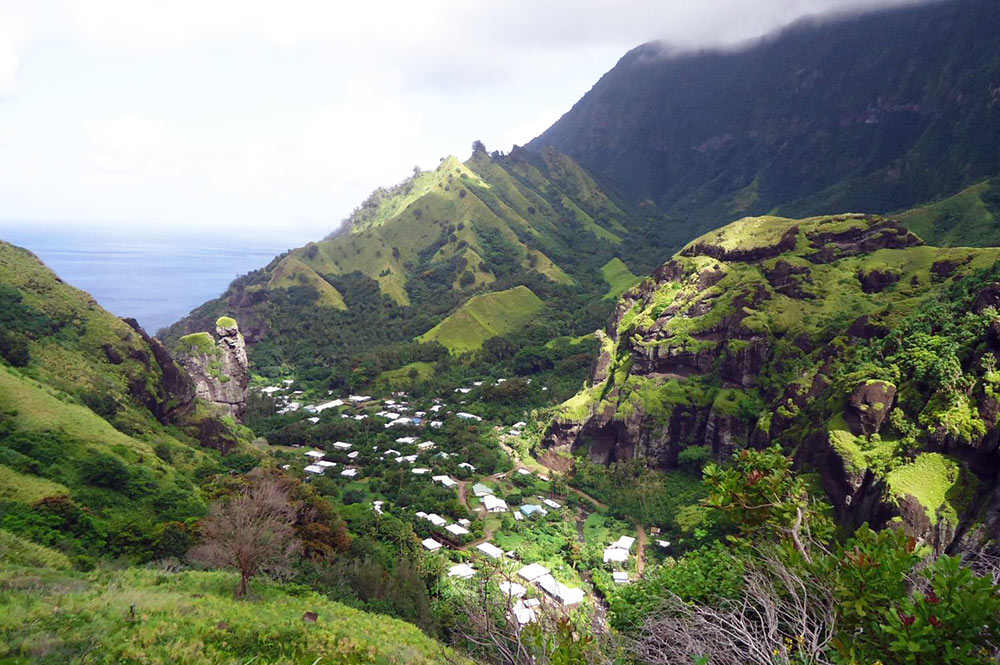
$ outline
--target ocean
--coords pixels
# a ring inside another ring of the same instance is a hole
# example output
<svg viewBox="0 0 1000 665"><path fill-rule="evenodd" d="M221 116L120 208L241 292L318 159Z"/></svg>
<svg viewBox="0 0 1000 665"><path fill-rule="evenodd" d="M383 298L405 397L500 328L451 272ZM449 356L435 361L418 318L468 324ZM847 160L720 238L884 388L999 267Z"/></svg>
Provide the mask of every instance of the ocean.
<svg viewBox="0 0 1000 665"><path fill-rule="evenodd" d="M182 238L130 238L52 229L0 228L0 239L30 250L66 282L89 293L106 309L119 316L135 318L151 335L181 318L206 301L222 294L233 279L240 275L264 266L276 255L288 248L278 248L274 241L233 240L226 238L192 240L190 234Z"/></svg>

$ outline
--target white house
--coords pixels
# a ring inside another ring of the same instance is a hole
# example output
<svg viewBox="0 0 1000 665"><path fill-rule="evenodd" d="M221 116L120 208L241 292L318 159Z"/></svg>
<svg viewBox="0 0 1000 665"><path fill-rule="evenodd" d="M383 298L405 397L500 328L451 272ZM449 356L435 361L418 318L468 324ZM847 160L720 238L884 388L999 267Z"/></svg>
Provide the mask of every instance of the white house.
<svg viewBox="0 0 1000 665"><path fill-rule="evenodd" d="M331 401L320 404L314 407L314 412L319 413L328 409L335 408L342 406L346 403L340 399L336 399Z"/></svg>
<svg viewBox="0 0 1000 665"><path fill-rule="evenodd" d="M325 455L325 453L318 451L313 450L305 452L305 455L311 458L316 460L323 459Z"/></svg>
<svg viewBox="0 0 1000 665"><path fill-rule="evenodd" d="M629 551L625 549L611 546L605 549L603 555L603 561L606 563L611 562L622 563L628 560L629 555Z"/></svg>
<svg viewBox="0 0 1000 665"><path fill-rule="evenodd" d="M467 563L461 563L450 567L448 574L449 577L457 577L461 579L469 579L475 575L475 569Z"/></svg>
<svg viewBox="0 0 1000 665"><path fill-rule="evenodd" d="M410 472L416 475L424 475L430 472L430 469L426 468L413 468Z"/></svg>
<svg viewBox="0 0 1000 665"><path fill-rule="evenodd" d="M350 453L346 456L350 459L354 459L358 457L360 453L358 452L360 451L354 451Z"/></svg>
<svg viewBox="0 0 1000 665"><path fill-rule="evenodd" d="M283 389L276 386L269 386L262 389L261 392L265 394L270 395L277 391Z"/></svg>
<svg viewBox="0 0 1000 665"><path fill-rule="evenodd" d="M328 468L335 467L336 463L324 460L321 460L316 463L316 466L319 466L324 468Z"/></svg>
<svg viewBox="0 0 1000 665"><path fill-rule="evenodd" d="M319 422L319 417L311 417L306 419L309 423L315 424Z"/></svg>
<svg viewBox="0 0 1000 665"><path fill-rule="evenodd" d="M387 449L382 455L383 457L387 455L393 455L397 457L401 455L402 454L398 451L394 449Z"/></svg>
<svg viewBox="0 0 1000 665"><path fill-rule="evenodd" d="M421 541L424 548L430 551L436 551L442 548L442 544L436 540L429 538L427 538Z"/></svg>
<svg viewBox="0 0 1000 665"><path fill-rule="evenodd" d="M518 572L519 576L529 582L534 582L540 578L550 573L549 569L542 565L537 563L533 563L521 568Z"/></svg>
<svg viewBox="0 0 1000 665"><path fill-rule="evenodd" d="M476 415L469 413L463 412L459 412L455 415L461 419L470 420L478 422L482 422L482 418Z"/></svg>
<svg viewBox="0 0 1000 665"><path fill-rule="evenodd" d="M444 526L447 522L445 519L438 515L433 513L429 513L423 518L430 522L435 526L440 527Z"/></svg>
<svg viewBox="0 0 1000 665"><path fill-rule="evenodd" d="M435 429L439 429L444 426L442 425L445 424L441 421L431 421L429 426Z"/></svg>
<svg viewBox="0 0 1000 665"><path fill-rule="evenodd" d="M400 437L395 440L395 442L400 444L407 445L416 443L420 438L413 436L408 436L406 437Z"/></svg>
<svg viewBox="0 0 1000 665"><path fill-rule="evenodd" d="M459 536L467 535L471 532L462 526L457 524L452 524L445 527L445 530L454 535Z"/></svg>
<svg viewBox="0 0 1000 665"><path fill-rule="evenodd" d="M459 524L465 527L469 527L471 525L471 521L467 519L463 518L458 520L458 524Z"/></svg>
<svg viewBox="0 0 1000 665"><path fill-rule="evenodd" d="M511 611L517 622L521 625L525 625L533 622L537 619L536 614L533 607L538 604L532 605L526 604L532 600L538 600L536 599L530 599L526 601L519 601L513 605Z"/></svg>
<svg viewBox="0 0 1000 665"><path fill-rule="evenodd" d="M325 470L324 468L317 465L309 465L304 468L305 473L316 474L323 474Z"/></svg>
<svg viewBox="0 0 1000 665"><path fill-rule="evenodd" d="M347 468L342 471L340 475L347 477L352 477L352 478L357 476L358 470L353 468Z"/></svg>
<svg viewBox="0 0 1000 665"><path fill-rule="evenodd" d="M342 450L347 450L351 449L353 444L340 441L338 441L333 444L333 447Z"/></svg>
<svg viewBox="0 0 1000 665"><path fill-rule="evenodd" d="M518 470L517 468L517 473L523 476L529 476L533 474L530 470L523 468L519 468Z"/></svg>
<svg viewBox="0 0 1000 665"><path fill-rule="evenodd" d="M636 539L635 537L627 536L622 536L614 543L612 543L611 547L616 547L627 550L630 550Z"/></svg>
<svg viewBox="0 0 1000 665"><path fill-rule="evenodd" d="M440 475L436 476L432 476L432 480L438 483L447 488L452 488L457 486L459 484L457 482L446 475Z"/></svg>
<svg viewBox="0 0 1000 665"><path fill-rule="evenodd" d="M564 605L568 606L577 604L583 601L585 595L583 589L577 588L571 588L562 583L557 581L550 575L546 575L539 578L536 582L537 585L552 597L558 600Z"/></svg>
<svg viewBox="0 0 1000 665"><path fill-rule="evenodd" d="M422 451L427 450L433 449L437 446L434 442L430 441L426 441L417 445L417 449Z"/></svg>
<svg viewBox="0 0 1000 665"><path fill-rule="evenodd" d="M527 590L524 586L518 583L505 580L500 582L499 587L501 592L511 597L520 598L524 596Z"/></svg>
<svg viewBox="0 0 1000 665"><path fill-rule="evenodd" d="M473 487L473 493L477 498L481 498L487 495L493 495L493 490L489 487L481 483L476 483Z"/></svg>
<svg viewBox="0 0 1000 665"><path fill-rule="evenodd" d="M655 542L659 547L663 548L667 548L670 546L670 542L665 540L660 539L656 539Z"/></svg>
<svg viewBox="0 0 1000 665"><path fill-rule="evenodd" d="M489 494L482 497L482 500L487 512L491 513L508 512L508 504L503 500L498 498L491 494Z"/></svg>
<svg viewBox="0 0 1000 665"><path fill-rule="evenodd" d="M456 388L454 392L462 394L467 394L472 391L471 390L470 388Z"/></svg>
<svg viewBox="0 0 1000 665"><path fill-rule="evenodd" d="M475 472L476 468L471 464L467 462L462 462L457 465L461 468L465 468L472 472Z"/></svg>
<svg viewBox="0 0 1000 665"><path fill-rule="evenodd" d="M488 542L485 542L477 545L477 549L490 558L498 559L502 557L504 553L502 549Z"/></svg>
<svg viewBox="0 0 1000 665"><path fill-rule="evenodd" d="M627 572L623 571L614 571L612 575L615 583L620 585L629 583L629 577Z"/></svg>
<svg viewBox="0 0 1000 665"><path fill-rule="evenodd" d="M372 399L371 396L365 395L352 395L348 398L351 403L360 403L369 401Z"/></svg>
<svg viewBox="0 0 1000 665"><path fill-rule="evenodd" d="M387 428L398 426L411 425L413 424L413 419L406 417L400 417L390 422L385 424L384 427Z"/></svg>
<svg viewBox="0 0 1000 665"><path fill-rule="evenodd" d="M385 502L381 500L377 500L372 502L373 509L376 513L380 515L384 514L382 508Z"/></svg>
<svg viewBox="0 0 1000 665"><path fill-rule="evenodd" d="M560 509L561 505L555 501L550 499L544 499L543 502L546 505L554 509Z"/></svg>
<svg viewBox="0 0 1000 665"><path fill-rule="evenodd" d="M412 455L396 457L396 463L412 463L416 461L418 455L414 454Z"/></svg>

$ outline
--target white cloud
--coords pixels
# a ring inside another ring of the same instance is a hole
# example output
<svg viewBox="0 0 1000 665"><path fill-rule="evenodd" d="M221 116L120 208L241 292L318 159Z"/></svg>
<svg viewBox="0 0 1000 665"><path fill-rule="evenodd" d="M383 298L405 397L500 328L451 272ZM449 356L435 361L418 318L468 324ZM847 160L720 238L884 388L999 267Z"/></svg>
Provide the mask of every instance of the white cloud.
<svg viewBox="0 0 1000 665"><path fill-rule="evenodd" d="M0 99L8 98L16 92L18 77L22 65L20 53L20 48L26 38L26 26L19 18L7 14L0 14Z"/></svg>

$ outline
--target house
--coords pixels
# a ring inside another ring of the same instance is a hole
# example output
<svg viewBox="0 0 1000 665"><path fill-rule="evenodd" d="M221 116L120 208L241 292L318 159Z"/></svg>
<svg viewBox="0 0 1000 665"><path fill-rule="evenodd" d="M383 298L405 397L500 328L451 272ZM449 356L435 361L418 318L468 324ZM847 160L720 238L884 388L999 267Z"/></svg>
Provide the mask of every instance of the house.
<svg viewBox="0 0 1000 665"><path fill-rule="evenodd" d="M473 493L477 498L481 498L487 495L493 495L493 490L489 487L481 483L476 483L473 487Z"/></svg>
<svg viewBox="0 0 1000 665"><path fill-rule="evenodd" d="M430 472L430 469L426 468L413 468L410 472L416 475L424 475Z"/></svg>
<svg viewBox="0 0 1000 665"><path fill-rule="evenodd" d="M517 468L517 473L523 476L529 476L533 474L530 470L523 468L519 468L518 470Z"/></svg>
<svg viewBox="0 0 1000 665"><path fill-rule="evenodd" d="M456 394L457 393L464 394L468 394L472 390L469 388L459 388L455 389Z"/></svg>
<svg viewBox="0 0 1000 665"><path fill-rule="evenodd" d="M507 512L509 508L507 502L498 498L491 494L487 494L482 497L482 499L484 506L489 513Z"/></svg>
<svg viewBox="0 0 1000 665"><path fill-rule="evenodd" d="M395 442L400 444L407 445L413 444L417 442L420 438L413 436L409 436L405 437L400 437L395 440Z"/></svg>
<svg viewBox="0 0 1000 665"><path fill-rule="evenodd" d="M475 574L475 569L467 563L461 563L450 567L448 574L449 577L457 577L461 579L471 579Z"/></svg>
<svg viewBox="0 0 1000 665"><path fill-rule="evenodd" d="M630 580L627 572L623 571L615 571L611 574L615 583L620 585L624 584L628 584Z"/></svg>
<svg viewBox="0 0 1000 665"><path fill-rule="evenodd" d="M429 409L432 413L437 413L443 408L441 404L436 404Z"/></svg>
<svg viewBox="0 0 1000 665"><path fill-rule="evenodd" d="M667 548L670 546L670 542L660 539L656 539L655 541L656 545L662 548Z"/></svg>
<svg viewBox="0 0 1000 665"><path fill-rule="evenodd" d="M472 383L475 387L479 387L483 385L484 381L476 381Z"/></svg>
<svg viewBox="0 0 1000 665"><path fill-rule="evenodd" d="M444 426L442 425L445 424L441 421L431 421L429 426L435 429L439 429Z"/></svg>
<svg viewBox="0 0 1000 665"><path fill-rule="evenodd" d="M416 411L414 415L421 418L426 416L426 411Z"/></svg>
<svg viewBox="0 0 1000 665"><path fill-rule="evenodd" d="M358 452L360 451L354 451L350 453L346 456L350 459L354 459L358 457L360 453Z"/></svg>
<svg viewBox="0 0 1000 665"><path fill-rule="evenodd" d="M431 441L426 441L417 445L417 449L422 451L424 450L428 450L432 449L436 447L435 443Z"/></svg>
<svg viewBox="0 0 1000 665"><path fill-rule="evenodd" d="M283 389L276 386L269 386L262 389L261 392L265 394L270 395L277 391Z"/></svg>
<svg viewBox="0 0 1000 665"><path fill-rule="evenodd" d="M321 460L316 463L316 466L327 468L335 467L336 463L324 460Z"/></svg>
<svg viewBox="0 0 1000 665"><path fill-rule="evenodd" d="M467 535L471 532L469 530L457 524L452 524L445 527L445 530L452 534L456 536L462 536Z"/></svg>
<svg viewBox="0 0 1000 665"><path fill-rule="evenodd" d="M502 549L488 542L480 543L476 548L482 553L491 558L498 559L502 557L504 553Z"/></svg>
<svg viewBox="0 0 1000 665"><path fill-rule="evenodd" d="M356 421L360 421L368 418L368 414L358 414L360 415L356 415L352 418Z"/></svg>
<svg viewBox="0 0 1000 665"><path fill-rule="evenodd" d="M424 548L430 551L436 551L442 548L442 544L441 543L431 538L427 538L421 541Z"/></svg>
<svg viewBox="0 0 1000 665"><path fill-rule="evenodd" d="M312 450L306 452L305 455L315 460L323 459L325 457L325 453L318 451Z"/></svg>
<svg viewBox="0 0 1000 665"><path fill-rule="evenodd" d="M431 477L433 481L439 483L443 486L447 488L452 488L457 486L459 484L457 482L446 475L440 475Z"/></svg>
<svg viewBox="0 0 1000 665"><path fill-rule="evenodd" d="M352 444L344 442L338 441L333 444L334 448L341 450L347 450L352 448Z"/></svg>
<svg viewBox="0 0 1000 665"><path fill-rule="evenodd" d="M385 502L381 500L377 500L372 502L373 509L376 513L380 515L384 514L382 508Z"/></svg>
<svg viewBox="0 0 1000 665"><path fill-rule="evenodd" d="M464 412L458 412L456 415L459 419L470 420L477 422L481 422L482 418L476 415Z"/></svg>
<svg viewBox="0 0 1000 665"><path fill-rule="evenodd" d="M443 527L447 522L445 519L438 515L433 513L429 513L423 518L430 522L437 527Z"/></svg>
<svg viewBox="0 0 1000 665"><path fill-rule="evenodd" d="M634 537L626 536L622 536L614 543L612 543L611 547L617 547L629 551L637 539Z"/></svg>
<svg viewBox="0 0 1000 665"><path fill-rule="evenodd" d="M458 467L467 469L471 472L475 472L476 471L476 467L467 462L463 462L458 464Z"/></svg>
<svg viewBox="0 0 1000 665"><path fill-rule="evenodd" d="M549 499L545 499L541 502L553 509L560 509L561 505L553 500Z"/></svg>
<svg viewBox="0 0 1000 665"><path fill-rule="evenodd" d="M294 382L294 380L290 379L286 380L283 380L283 383L287 386L289 386L293 384Z"/></svg>
<svg viewBox="0 0 1000 665"><path fill-rule="evenodd" d="M518 421L520 422L517 422L511 426L514 429L522 429L526 426L526 422Z"/></svg>
<svg viewBox="0 0 1000 665"><path fill-rule="evenodd" d="M324 468L317 465L309 465L304 468L305 473L316 474L323 474L325 470Z"/></svg>
<svg viewBox="0 0 1000 665"><path fill-rule="evenodd" d="M309 422L313 424L317 424L320 420L319 417L312 417L305 419Z"/></svg>
<svg viewBox="0 0 1000 665"><path fill-rule="evenodd" d="M545 475L539 474L538 477L541 480L545 482L549 482L550 480L550 478L549 477Z"/></svg>
<svg viewBox="0 0 1000 665"><path fill-rule="evenodd" d="M525 518L524 517L522 513L516 510L513 514L515 521L521 521Z"/></svg>
<svg viewBox="0 0 1000 665"><path fill-rule="evenodd" d="M436 458L443 459L447 459L454 455L449 453L442 451L435 455Z"/></svg>
<svg viewBox="0 0 1000 665"><path fill-rule="evenodd" d="M538 563L533 563L521 568L517 575L529 582L533 582L546 575L550 575L550 570Z"/></svg>
<svg viewBox="0 0 1000 665"><path fill-rule="evenodd" d="M343 476L352 478L357 476L358 470L353 468L347 468L342 471L340 475Z"/></svg>
<svg viewBox="0 0 1000 665"><path fill-rule="evenodd" d="M521 625L525 625L534 622L537 618L533 606L525 604L529 601L519 601L513 605L511 611L516 621Z"/></svg>
<svg viewBox="0 0 1000 665"><path fill-rule="evenodd" d="M557 581L550 575L544 575L536 580L536 584L544 591L564 605L568 606L577 604L583 601L585 595L583 589L577 588L571 588L562 583Z"/></svg>
<svg viewBox="0 0 1000 665"><path fill-rule="evenodd" d="M347 399L351 402L356 404L366 402L371 401L372 397L368 395L352 395Z"/></svg>
<svg viewBox="0 0 1000 665"><path fill-rule="evenodd" d="M522 585L518 583L505 580L500 582L499 587L501 592L510 597L519 598L523 597L526 593L527 589Z"/></svg>
<svg viewBox="0 0 1000 665"><path fill-rule="evenodd" d="M314 412L317 413L321 413L321 412L331 408L336 408L344 405L346 403L340 399L336 399L331 401L320 404L314 407Z"/></svg>
<svg viewBox="0 0 1000 665"><path fill-rule="evenodd" d="M458 520L458 524L459 524L465 527L469 527L471 525L471 521L467 519L463 518Z"/></svg>
<svg viewBox="0 0 1000 665"><path fill-rule="evenodd" d="M625 549L612 546L610 546L604 550L603 557L603 561L606 563L611 562L622 563L628 560L629 555L629 551Z"/></svg>
<svg viewBox="0 0 1000 665"><path fill-rule="evenodd" d="M408 463L412 463L416 461L418 455L414 454L412 455L396 457L396 463L401 463L405 462Z"/></svg>
<svg viewBox="0 0 1000 665"><path fill-rule="evenodd" d="M524 504L519 509L522 514L526 517L530 517L533 515L538 514L543 516L548 514L548 511L543 508L539 505L535 504Z"/></svg>
<svg viewBox="0 0 1000 665"><path fill-rule="evenodd" d="M397 457L401 455L402 454L398 451L394 449L388 449L381 455L384 457L387 455L393 455Z"/></svg>
<svg viewBox="0 0 1000 665"><path fill-rule="evenodd" d="M392 427L410 425L414 424L413 419L406 417L400 417L384 425L384 428L388 428Z"/></svg>

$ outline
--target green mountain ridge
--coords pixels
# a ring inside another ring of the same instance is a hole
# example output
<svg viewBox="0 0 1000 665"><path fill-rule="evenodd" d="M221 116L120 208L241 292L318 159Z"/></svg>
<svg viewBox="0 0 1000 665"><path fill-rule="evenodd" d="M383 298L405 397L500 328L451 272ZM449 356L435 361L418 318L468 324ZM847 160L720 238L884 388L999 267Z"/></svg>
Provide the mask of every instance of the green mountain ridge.
<svg viewBox="0 0 1000 665"><path fill-rule="evenodd" d="M349 362L352 356L382 346L439 340L439 326L449 329L476 307L469 299L496 293L532 293L534 297L520 300L534 312L541 301L562 317L569 336L589 333L607 313L612 303L600 303L603 266L613 259L623 263L611 275L613 289L634 270L641 273L664 258L650 238L664 231L654 221L624 207L575 163L552 149L535 153L518 149L508 155L488 154L480 143L465 164L453 157L443 159L437 169L418 173L394 188L376 190L346 221L341 231L275 258L268 266L236 280L221 298L204 304L164 333L169 343L189 332L205 329L220 314L233 313L246 337L256 368L314 367L318 358L328 363ZM443 343L451 351L476 352L490 336L512 334L533 319L529 316L506 317L517 325L479 325L464 341Z"/></svg>
<svg viewBox="0 0 1000 665"><path fill-rule="evenodd" d="M954 0L883 9L851 16L802 21L743 48L674 54L664 44L648 43L631 50L557 122L527 145L531 150L553 147L568 155L631 204L665 213L675 233L670 248L673 252L698 235L742 216L773 214L797 217L851 210L890 213L948 196L1000 172L1000 125L995 111L1000 99L1000 7L990 0Z"/></svg>

